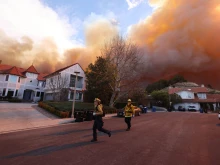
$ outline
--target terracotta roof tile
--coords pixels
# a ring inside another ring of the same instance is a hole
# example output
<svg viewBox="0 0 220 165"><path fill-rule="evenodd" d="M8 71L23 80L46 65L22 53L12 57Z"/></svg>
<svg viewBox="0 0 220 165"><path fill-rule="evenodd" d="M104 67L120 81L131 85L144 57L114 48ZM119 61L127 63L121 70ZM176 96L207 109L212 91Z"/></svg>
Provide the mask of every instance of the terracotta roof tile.
<svg viewBox="0 0 220 165"><path fill-rule="evenodd" d="M39 73L38 76L38 78L36 78L40 81L45 81L47 79L43 78L49 74Z"/></svg>
<svg viewBox="0 0 220 165"><path fill-rule="evenodd" d="M7 74L16 75L21 77L25 77L25 75L20 72L18 68L14 66L15 67L13 67L10 69L6 71L5 70L5 74Z"/></svg>
<svg viewBox="0 0 220 165"><path fill-rule="evenodd" d="M25 74L27 72L39 74L36 69L35 69L33 65L31 66L27 69L20 68L15 66L6 65L4 64L0 64L0 74L8 74L15 75L23 77L26 77ZM47 74L42 75L44 76ZM41 76L40 77L42 80Z"/></svg>
<svg viewBox="0 0 220 165"><path fill-rule="evenodd" d="M169 88L169 94L172 94L177 93L181 91L190 91L196 93L205 93L209 92L207 88L205 87L195 87L189 88L183 87L185 88Z"/></svg>
<svg viewBox="0 0 220 165"><path fill-rule="evenodd" d="M32 64L25 72L36 73L34 74L39 74L36 69Z"/></svg>

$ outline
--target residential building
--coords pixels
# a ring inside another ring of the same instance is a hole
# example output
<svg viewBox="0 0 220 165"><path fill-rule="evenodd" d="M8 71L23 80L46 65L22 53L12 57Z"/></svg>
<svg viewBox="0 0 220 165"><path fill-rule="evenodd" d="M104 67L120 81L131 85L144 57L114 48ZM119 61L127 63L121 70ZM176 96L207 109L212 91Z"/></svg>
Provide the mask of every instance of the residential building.
<svg viewBox="0 0 220 165"><path fill-rule="evenodd" d="M26 69L21 68L14 66L0 64L0 95L3 99L3 97L9 98L12 97L16 97L20 99L22 99L26 101L34 101L34 102L38 101L43 98L44 94L45 78L43 77L47 75L45 74L39 73L33 65Z"/></svg>
<svg viewBox="0 0 220 165"><path fill-rule="evenodd" d="M76 90L76 94L75 99L77 101L83 101L83 92L86 86L85 85L85 75L84 71L81 66L77 63L75 64L74 64L58 70L50 74L45 77L46 78L45 95L44 100L54 100L55 95L53 94L60 94L62 89L68 89L67 98L69 101L73 100L74 96L74 90ZM76 80L76 72L78 72L77 77L77 83ZM76 83L76 87L75 85Z"/></svg>
<svg viewBox="0 0 220 165"><path fill-rule="evenodd" d="M208 88L203 85L200 86L197 84L189 82L185 82L183 83L179 83L175 84L171 87L167 88L170 95L171 94L175 94L179 95L182 99L182 103L175 104L173 108L178 109L179 106L181 106L187 110L189 106L193 106L198 110L206 104L212 104L214 108L214 111L220 104L220 94L216 94L219 92L215 90ZM212 92L215 91L214 93Z"/></svg>

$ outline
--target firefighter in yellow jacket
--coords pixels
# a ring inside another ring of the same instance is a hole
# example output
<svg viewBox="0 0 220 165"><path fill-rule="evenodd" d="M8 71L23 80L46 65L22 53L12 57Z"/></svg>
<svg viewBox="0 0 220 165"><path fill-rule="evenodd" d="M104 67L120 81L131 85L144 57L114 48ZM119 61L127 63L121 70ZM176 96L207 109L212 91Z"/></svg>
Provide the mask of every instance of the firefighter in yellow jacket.
<svg viewBox="0 0 220 165"><path fill-rule="evenodd" d="M127 128L126 131L129 131L131 127L131 118L134 117L134 107L131 103L131 99L128 99L128 102L124 109L125 123L127 124Z"/></svg>
<svg viewBox="0 0 220 165"><path fill-rule="evenodd" d="M94 103L94 107L95 109L93 114L94 118L93 131L93 139L90 141L93 142L97 141L97 129L101 132L103 132L107 134L108 134L109 137L111 137L111 132L103 128L103 123L104 123L102 119L103 115L103 109L102 109L103 107L101 103L101 100L97 98L95 98Z"/></svg>

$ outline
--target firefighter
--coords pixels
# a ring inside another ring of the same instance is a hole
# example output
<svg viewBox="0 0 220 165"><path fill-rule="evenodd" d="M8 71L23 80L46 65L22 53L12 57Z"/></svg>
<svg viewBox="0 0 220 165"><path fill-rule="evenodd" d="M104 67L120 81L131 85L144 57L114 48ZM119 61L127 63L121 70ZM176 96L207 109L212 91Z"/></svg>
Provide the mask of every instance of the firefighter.
<svg viewBox="0 0 220 165"><path fill-rule="evenodd" d="M93 114L94 118L93 131L93 139L90 141L93 142L97 141L97 128L98 130L98 131L103 132L107 134L108 134L109 137L111 137L111 133L110 131L103 128L103 123L104 123L102 119L103 115L103 109L102 109L103 107L101 103L101 100L97 98L95 98L94 103L94 105L95 109Z"/></svg>
<svg viewBox="0 0 220 165"><path fill-rule="evenodd" d="M131 127L131 118L134 117L134 107L131 103L131 99L128 99L127 105L126 105L124 109L125 121L126 125L127 123L127 127L126 131L129 131Z"/></svg>

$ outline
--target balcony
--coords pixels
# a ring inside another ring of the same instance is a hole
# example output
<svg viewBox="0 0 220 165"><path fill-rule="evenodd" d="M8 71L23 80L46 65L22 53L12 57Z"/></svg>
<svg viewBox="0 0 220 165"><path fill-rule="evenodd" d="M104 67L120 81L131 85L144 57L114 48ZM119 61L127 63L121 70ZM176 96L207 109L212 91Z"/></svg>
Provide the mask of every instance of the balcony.
<svg viewBox="0 0 220 165"><path fill-rule="evenodd" d="M76 86L76 88L83 88L83 84L81 83L77 83ZM74 88L75 86L75 84L69 84L71 85L69 86Z"/></svg>

